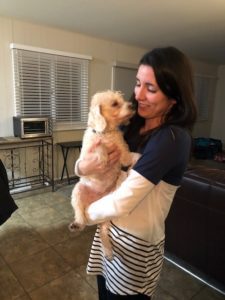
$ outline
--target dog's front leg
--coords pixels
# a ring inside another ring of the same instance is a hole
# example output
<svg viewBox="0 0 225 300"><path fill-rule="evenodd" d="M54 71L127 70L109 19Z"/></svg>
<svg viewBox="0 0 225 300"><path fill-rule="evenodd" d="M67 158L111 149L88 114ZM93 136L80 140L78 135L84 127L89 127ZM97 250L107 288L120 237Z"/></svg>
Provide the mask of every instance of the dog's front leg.
<svg viewBox="0 0 225 300"><path fill-rule="evenodd" d="M81 191L81 183L77 183L74 188L72 192L71 200L71 204L74 210L75 216L74 222L72 222L69 226L70 231L75 231L79 230L79 231L83 230L86 224L85 213L85 205L83 197L85 197L84 193L82 192Z"/></svg>
<svg viewBox="0 0 225 300"><path fill-rule="evenodd" d="M111 243L109 234L110 222L105 222L100 225L100 236L102 243L102 248L104 256L110 261L113 259L113 250L112 245Z"/></svg>

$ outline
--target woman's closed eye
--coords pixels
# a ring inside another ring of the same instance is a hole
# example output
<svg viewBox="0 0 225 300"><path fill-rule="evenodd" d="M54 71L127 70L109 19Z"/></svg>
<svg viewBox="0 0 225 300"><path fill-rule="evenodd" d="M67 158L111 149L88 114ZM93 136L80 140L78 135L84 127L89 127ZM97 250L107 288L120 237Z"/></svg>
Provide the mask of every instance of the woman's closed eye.
<svg viewBox="0 0 225 300"><path fill-rule="evenodd" d="M147 91L152 93L156 93L157 92L157 88L153 85L149 83L146 83L145 86L147 87ZM135 87L141 87L141 83L138 81L136 81Z"/></svg>

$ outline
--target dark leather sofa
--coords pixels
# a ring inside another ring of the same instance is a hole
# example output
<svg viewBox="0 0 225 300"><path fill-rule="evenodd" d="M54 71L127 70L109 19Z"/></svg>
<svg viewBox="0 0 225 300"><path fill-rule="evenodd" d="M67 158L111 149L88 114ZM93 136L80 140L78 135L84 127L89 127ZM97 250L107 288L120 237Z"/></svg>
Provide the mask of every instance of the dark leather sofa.
<svg viewBox="0 0 225 300"><path fill-rule="evenodd" d="M166 242L165 249L168 256L169 256L179 264L225 292L225 164L214 163L207 165L196 164L189 167L185 174L181 185L176 194L170 211L166 220Z"/></svg>

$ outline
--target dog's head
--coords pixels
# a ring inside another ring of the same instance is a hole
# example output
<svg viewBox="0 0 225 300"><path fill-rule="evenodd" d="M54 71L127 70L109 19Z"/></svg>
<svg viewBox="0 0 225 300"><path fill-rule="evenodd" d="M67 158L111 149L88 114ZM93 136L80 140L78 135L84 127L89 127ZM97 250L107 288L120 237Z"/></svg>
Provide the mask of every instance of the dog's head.
<svg viewBox="0 0 225 300"><path fill-rule="evenodd" d="M124 99L121 93L117 91L107 90L109 91L105 91L97 93L92 97L88 121L88 125L94 129L98 132L102 132L106 130L111 130L125 123L133 116L134 112L132 108L132 104Z"/></svg>

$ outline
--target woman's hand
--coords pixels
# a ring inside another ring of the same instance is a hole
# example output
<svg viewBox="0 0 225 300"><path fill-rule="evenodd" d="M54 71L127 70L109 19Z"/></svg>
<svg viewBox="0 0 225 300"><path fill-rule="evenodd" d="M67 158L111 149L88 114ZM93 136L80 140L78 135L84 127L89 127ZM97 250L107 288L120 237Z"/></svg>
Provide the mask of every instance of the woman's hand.
<svg viewBox="0 0 225 300"><path fill-rule="evenodd" d="M105 145L107 149L108 156L108 160L107 167L110 168L116 163L117 163L120 158L121 153L118 147L115 143L109 143L105 144Z"/></svg>
<svg viewBox="0 0 225 300"><path fill-rule="evenodd" d="M79 175L87 176L92 174L95 172L103 173L108 171L115 163L117 163L120 158L120 151L116 144L112 143L104 143L105 148L106 147L108 155L108 160L107 165L101 164L103 163L99 160L98 155L95 154L95 150L101 143L101 139L100 139L96 141L96 142L88 151L88 155L86 155L86 157L80 161L79 162L78 168L79 172Z"/></svg>

